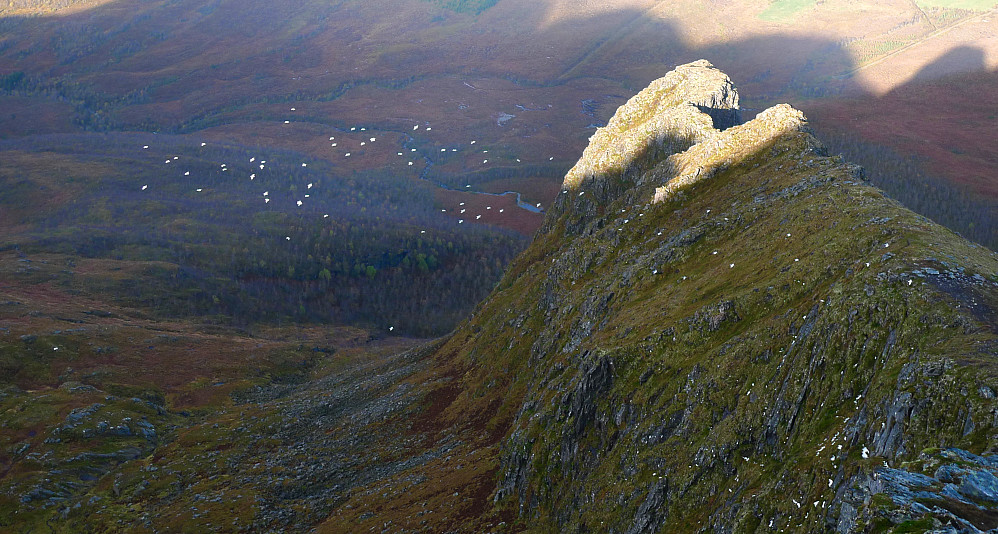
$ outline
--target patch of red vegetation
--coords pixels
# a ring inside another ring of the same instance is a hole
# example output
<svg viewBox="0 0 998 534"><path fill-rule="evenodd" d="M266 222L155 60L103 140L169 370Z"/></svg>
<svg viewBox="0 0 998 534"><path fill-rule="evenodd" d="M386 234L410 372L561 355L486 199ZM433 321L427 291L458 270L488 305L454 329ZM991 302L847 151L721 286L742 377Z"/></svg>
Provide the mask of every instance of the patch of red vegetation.
<svg viewBox="0 0 998 534"><path fill-rule="evenodd" d="M484 183L479 186L482 190L492 193L501 193L507 191L515 191L520 193L523 201L532 204L541 203L542 207L550 205L560 192L564 175L554 176L523 177L493 180Z"/></svg>
<svg viewBox="0 0 998 534"><path fill-rule="evenodd" d="M0 114L0 138L53 133L72 132L80 130L72 121L73 108L69 103L50 100L42 97L26 97L7 95L0 95Z"/></svg>
<svg viewBox="0 0 998 534"><path fill-rule="evenodd" d="M66 257L58 255L33 255L29 263L12 251L0 253L0 302L15 303L0 307L0 342L20 344L21 335L33 335L39 338L32 350L44 351L45 371L17 379L17 385L25 389L52 388L67 380L77 380L100 387L115 384L159 391L165 396L171 409L192 409L227 401L231 393L273 370L316 358L320 353L294 347L313 346L351 348L403 350L415 342L405 338L388 338L370 343L369 334L357 328L316 326L266 327L252 333L215 327L209 330L195 321L149 319L140 311L95 298L83 283L80 294L71 294L51 279L54 273L66 268ZM77 259L76 276L133 276L145 267L144 262ZM33 266L36 279L26 279L16 271ZM70 366L73 370L71 376L63 376ZM61 350L49 352L53 343Z"/></svg>
<svg viewBox="0 0 998 534"><path fill-rule="evenodd" d="M931 172L971 189L998 201L998 145L995 141L995 133L998 129L998 81L998 70L960 75L902 86L880 97L872 96L820 101L804 108L813 121L844 132L854 132L863 139L926 158Z"/></svg>
<svg viewBox="0 0 998 534"><path fill-rule="evenodd" d="M447 422L441 419L441 415L458 397L461 391L457 376L449 376L442 378L444 381L426 395L425 401L427 405L411 423L407 431L414 434L424 434L432 437L449 426Z"/></svg>
<svg viewBox="0 0 998 534"><path fill-rule="evenodd" d="M463 220L465 224L487 224L507 228L518 232L524 235L531 236L540 227L544 217L544 213L535 213L517 206L515 194L501 195L490 195L441 189L437 189L435 193L437 209L446 210L445 214L458 220Z"/></svg>

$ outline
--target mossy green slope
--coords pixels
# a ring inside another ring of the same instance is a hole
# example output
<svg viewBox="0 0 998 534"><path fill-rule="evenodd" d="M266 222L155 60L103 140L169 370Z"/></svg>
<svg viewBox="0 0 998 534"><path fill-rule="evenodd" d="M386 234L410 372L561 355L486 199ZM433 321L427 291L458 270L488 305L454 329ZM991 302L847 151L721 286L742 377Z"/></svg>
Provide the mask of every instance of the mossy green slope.
<svg viewBox="0 0 998 534"><path fill-rule="evenodd" d="M534 244L514 264L496 291L442 350L462 372L461 393L448 409L454 420L487 411L495 424L506 427L494 503L514 512L522 529L556 532L790 532L861 531L880 518L865 496L847 504L845 494L856 495L878 467L913 460L927 447L960 447L979 454L994 448L996 351L997 261L994 254L909 211L862 181L862 170L826 155L799 113L783 105L744 125L688 135L688 125L678 125L675 136L656 134L641 153L658 155L624 174L615 166L604 176L593 162L615 148L591 145L579 166L590 169L569 181ZM696 141L689 149L673 155L657 150L679 138ZM639 114L640 94L617 114ZM605 194L607 178L622 184L613 195ZM694 66L713 76L709 63Z"/></svg>

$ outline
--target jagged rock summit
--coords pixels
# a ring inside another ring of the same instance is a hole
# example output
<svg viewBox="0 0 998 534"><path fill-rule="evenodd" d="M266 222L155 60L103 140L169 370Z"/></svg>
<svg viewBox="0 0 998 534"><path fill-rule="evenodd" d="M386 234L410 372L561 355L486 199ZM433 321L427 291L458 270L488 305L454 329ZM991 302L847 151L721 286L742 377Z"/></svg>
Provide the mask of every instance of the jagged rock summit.
<svg viewBox="0 0 998 534"><path fill-rule="evenodd" d="M806 130L806 119L801 112L785 104L771 107L746 124L741 123L738 92L731 79L704 59L678 67L652 83L619 108L606 126L597 130L579 161L566 175L561 196L555 202L555 216L547 219L548 225L567 211L578 216L570 226L570 232L584 219L600 211L600 207L632 191L635 185L655 184L653 200L658 203L698 180L706 179L788 132ZM657 172L649 174L645 171L656 166Z"/></svg>
<svg viewBox="0 0 998 534"><path fill-rule="evenodd" d="M730 78L703 59L679 67L651 84L619 108L606 126L597 130L579 161L566 175L563 186L567 189L574 189L587 180L623 174L630 168L664 151L701 141L716 130L739 124L740 117L737 91Z"/></svg>

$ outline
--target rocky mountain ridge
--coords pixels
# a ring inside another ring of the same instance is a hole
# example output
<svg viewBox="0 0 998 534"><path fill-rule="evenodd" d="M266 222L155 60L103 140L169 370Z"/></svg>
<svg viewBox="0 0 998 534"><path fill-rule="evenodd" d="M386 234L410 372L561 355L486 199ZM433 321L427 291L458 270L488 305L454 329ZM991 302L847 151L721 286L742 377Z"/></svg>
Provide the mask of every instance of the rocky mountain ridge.
<svg viewBox="0 0 998 534"><path fill-rule="evenodd" d="M458 532L762 533L767 532L979 532L998 528L998 318L998 256L901 207L864 181L862 170L826 153L795 109L778 105L741 124L736 89L729 78L703 61L679 67L631 99L592 139L530 247L516 259L491 296L452 335L407 353L337 355L303 384L273 384L233 395L233 408L186 430L67 501L28 500L27 506L60 508L62 530L189 530L208 523L219 531ZM137 509L144 513L142 525L130 521Z"/></svg>
<svg viewBox="0 0 998 534"><path fill-rule="evenodd" d="M995 255L900 207L864 182L861 169L829 156L808 131L802 113L780 105L741 125L719 122L702 108L737 109L737 93L728 78L703 61L678 68L630 100L592 140L530 250L520 257L494 294L448 344L467 367L460 383L469 398L490 396L488 384L503 383L504 405L493 413L516 412L502 444L496 505L511 506L531 530L631 532L863 532L929 526L970 532L995 527L994 498L950 491L912 498L902 487L943 488L943 479L912 484L907 477L966 453L958 446L984 453L994 448L994 401L996 262ZM990 480L985 472L966 465L972 479Z"/></svg>

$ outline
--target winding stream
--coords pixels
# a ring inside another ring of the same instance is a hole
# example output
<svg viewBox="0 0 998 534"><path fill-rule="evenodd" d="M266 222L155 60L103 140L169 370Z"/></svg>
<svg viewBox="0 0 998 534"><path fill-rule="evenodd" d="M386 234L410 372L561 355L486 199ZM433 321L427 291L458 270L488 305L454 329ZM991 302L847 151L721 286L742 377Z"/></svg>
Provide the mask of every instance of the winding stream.
<svg viewBox="0 0 998 534"><path fill-rule="evenodd" d="M417 152L426 162L424 169L420 172L419 179L429 182L435 186L442 189L470 194L497 196L515 195L516 199L516 205L521 208L534 213L543 213L544 209L523 201L519 192L513 191L508 191L501 193L493 193L477 191L469 191L450 187L445 184L433 180L428 177L429 172L434 165L434 161L427 155ZM402 146L409 149L408 145L415 139L405 133L406 141Z"/></svg>

